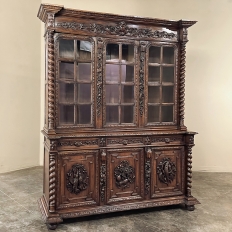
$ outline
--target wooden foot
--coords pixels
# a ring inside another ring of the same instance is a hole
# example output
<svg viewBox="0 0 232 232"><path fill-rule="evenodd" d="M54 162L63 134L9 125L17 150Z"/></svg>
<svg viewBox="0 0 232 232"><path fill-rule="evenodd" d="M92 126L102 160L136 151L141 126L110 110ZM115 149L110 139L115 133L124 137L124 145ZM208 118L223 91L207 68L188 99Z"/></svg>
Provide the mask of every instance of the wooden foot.
<svg viewBox="0 0 232 232"><path fill-rule="evenodd" d="M194 205L186 205L186 209L189 211L194 211L195 207Z"/></svg>
<svg viewBox="0 0 232 232"><path fill-rule="evenodd" d="M56 229L58 224L46 224L48 229L51 230L55 230Z"/></svg>

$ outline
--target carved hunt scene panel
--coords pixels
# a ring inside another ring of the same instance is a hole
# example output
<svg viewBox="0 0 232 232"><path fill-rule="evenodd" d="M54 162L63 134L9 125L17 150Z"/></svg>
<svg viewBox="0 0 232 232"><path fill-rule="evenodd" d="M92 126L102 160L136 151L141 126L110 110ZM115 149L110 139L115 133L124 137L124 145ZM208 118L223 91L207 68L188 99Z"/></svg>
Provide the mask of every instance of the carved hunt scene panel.
<svg viewBox="0 0 232 232"><path fill-rule="evenodd" d="M108 158L107 165L107 204L113 204L117 202L122 203L126 201L132 201L144 198L143 197L143 170L144 166L143 153L143 149L139 148L133 148L129 149L111 149L107 151Z"/></svg>
<svg viewBox="0 0 232 232"><path fill-rule="evenodd" d="M167 148L162 147L158 148L152 148L152 155L151 160L153 168L151 171L151 197L153 198L166 196L177 195L183 194L182 184L182 180L184 173L183 166L184 168L184 151L183 147L173 147Z"/></svg>
<svg viewBox="0 0 232 232"><path fill-rule="evenodd" d="M95 174L98 173L98 151L81 151L73 153L61 153L59 156L59 165L60 169L59 180L60 183L64 183L63 185L59 185L60 197L59 208L63 208L74 207L85 205L97 204L98 200L98 185L99 187L98 181L99 177Z"/></svg>

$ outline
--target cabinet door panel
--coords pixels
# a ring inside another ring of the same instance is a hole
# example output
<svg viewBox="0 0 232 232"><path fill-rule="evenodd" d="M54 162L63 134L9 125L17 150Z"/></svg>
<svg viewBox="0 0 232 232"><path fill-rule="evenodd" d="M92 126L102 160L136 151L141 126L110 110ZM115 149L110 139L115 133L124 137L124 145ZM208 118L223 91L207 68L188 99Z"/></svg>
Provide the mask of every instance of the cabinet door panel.
<svg viewBox="0 0 232 232"><path fill-rule="evenodd" d="M99 174L98 160L99 152L91 150L85 150L72 153L59 153L59 171L60 169L59 178L59 183L60 199L58 199L58 209L73 207L89 205L94 205L98 204L99 178L98 172Z"/></svg>
<svg viewBox="0 0 232 232"><path fill-rule="evenodd" d="M143 192L144 188L144 173L144 167L143 148L131 148L129 149L109 149L107 152L107 203L110 204L118 202L124 203L129 201L133 201L142 199L144 194Z"/></svg>
<svg viewBox="0 0 232 232"><path fill-rule="evenodd" d="M179 195L183 194L184 190L183 188L184 182L184 169L183 171L184 165L184 147L158 147L152 149L151 166L151 198L155 198L159 197Z"/></svg>

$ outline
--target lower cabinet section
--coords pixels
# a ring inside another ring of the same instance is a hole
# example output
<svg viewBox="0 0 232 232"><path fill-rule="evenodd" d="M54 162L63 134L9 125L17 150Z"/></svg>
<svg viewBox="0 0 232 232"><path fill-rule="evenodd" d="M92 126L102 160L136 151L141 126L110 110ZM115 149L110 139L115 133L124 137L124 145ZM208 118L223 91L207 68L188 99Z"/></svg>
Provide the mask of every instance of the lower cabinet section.
<svg viewBox="0 0 232 232"><path fill-rule="evenodd" d="M44 195L39 202L41 210L47 224L53 225L61 222L63 218L76 217L119 211L141 208L178 204L185 204L189 210L193 210L195 204L199 203L191 194L191 150L192 144L178 145L173 143L166 146L161 145L155 146L151 144L132 146L127 146L103 147L83 149L81 146L71 150L56 150L54 144L56 143L50 143L52 149L48 149L49 146L45 146L45 167L49 172L45 171L44 186ZM194 141L187 137L186 141Z"/></svg>

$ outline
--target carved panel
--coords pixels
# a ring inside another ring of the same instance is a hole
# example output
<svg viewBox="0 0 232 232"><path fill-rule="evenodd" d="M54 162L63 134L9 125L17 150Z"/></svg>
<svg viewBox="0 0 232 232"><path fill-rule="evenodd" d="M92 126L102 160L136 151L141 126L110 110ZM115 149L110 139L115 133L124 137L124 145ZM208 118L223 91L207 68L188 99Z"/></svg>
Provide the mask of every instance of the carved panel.
<svg viewBox="0 0 232 232"><path fill-rule="evenodd" d="M129 165L129 162L125 160L123 161L121 161L120 165L117 166L114 170L115 183L117 187L123 189L128 188L130 187L130 183L134 183L135 177L135 171L133 167Z"/></svg>
<svg viewBox="0 0 232 232"><path fill-rule="evenodd" d="M131 148L129 149L109 149L107 152L107 202L108 204L120 202L137 200L142 198L144 191L144 182L143 178L144 174L144 169L143 148Z"/></svg>
<svg viewBox="0 0 232 232"><path fill-rule="evenodd" d="M58 165L59 169L58 188L59 194L57 206L58 206L58 209L69 208L88 205L96 205L99 200L99 160L98 162L99 151L95 150L81 150L74 152L59 152L59 161Z"/></svg>
<svg viewBox="0 0 232 232"><path fill-rule="evenodd" d="M168 32L159 30L154 30L146 28L138 28L132 27L128 25L123 21L122 21L115 25L106 25L93 23L89 23L65 22L60 22L56 24L56 27L61 28L67 29L76 30L86 31L98 34L110 35L121 36L127 36L141 38L148 38L163 39L167 39L171 40L177 38L177 34L172 32Z"/></svg>
<svg viewBox="0 0 232 232"><path fill-rule="evenodd" d="M184 152L184 147L156 147L152 149L151 164L152 168L151 173L151 198L163 197L170 196L174 196L184 194L183 189L182 176L184 172L182 168L184 164L183 162Z"/></svg>
<svg viewBox="0 0 232 232"><path fill-rule="evenodd" d="M151 137L151 142L154 143L161 143L161 142L165 143L169 144L167 143L178 142L182 142L183 140L183 138L181 137L153 137L152 139Z"/></svg>
<svg viewBox="0 0 232 232"><path fill-rule="evenodd" d="M72 169L67 172L67 182L66 186L68 190L72 193L78 194L82 191L86 189L88 187L88 183L89 177L86 170L82 164L76 164L72 166Z"/></svg>
<svg viewBox="0 0 232 232"><path fill-rule="evenodd" d="M158 177L160 181L168 185L170 183L174 180L176 173L176 166L174 162L172 162L170 158L163 158L161 162L158 164L157 171Z"/></svg>

